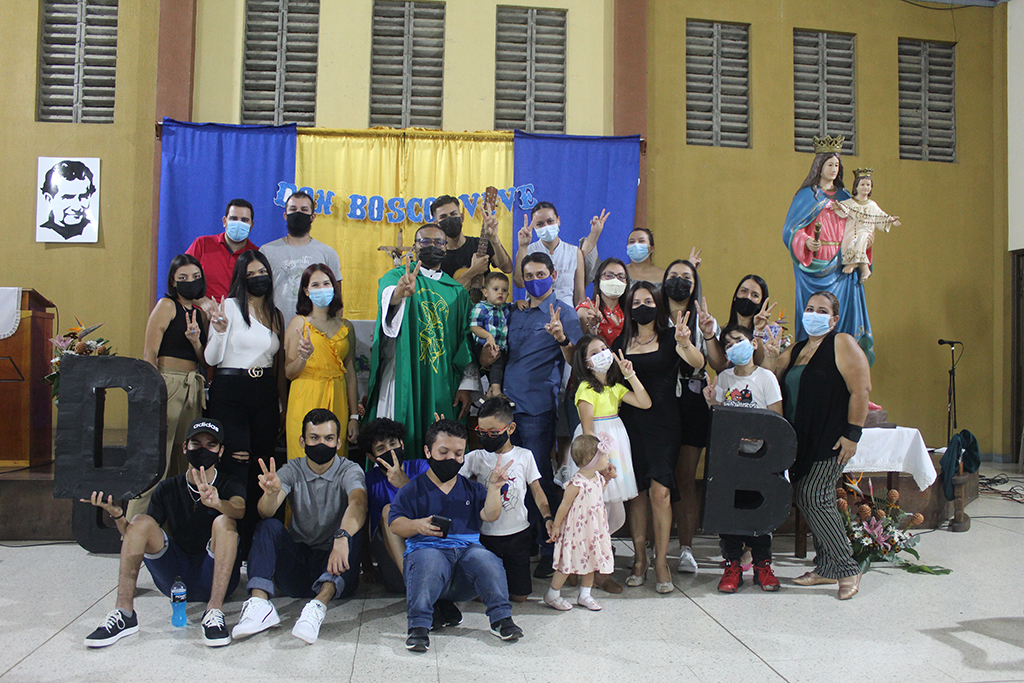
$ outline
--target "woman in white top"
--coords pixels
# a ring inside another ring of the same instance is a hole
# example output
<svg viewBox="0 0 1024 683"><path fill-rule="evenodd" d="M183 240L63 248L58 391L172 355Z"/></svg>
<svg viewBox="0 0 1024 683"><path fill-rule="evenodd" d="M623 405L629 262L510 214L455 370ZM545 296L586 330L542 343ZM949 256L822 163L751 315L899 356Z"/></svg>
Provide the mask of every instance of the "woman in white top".
<svg viewBox="0 0 1024 683"><path fill-rule="evenodd" d="M238 258L227 298L218 303L212 316L205 358L215 369L209 395L208 416L219 420L224 427L225 456L230 462L220 470L247 482L247 514L238 530L242 536L250 535L258 517L256 505L261 493L257 479L261 470L256 460L264 460L269 466L269 459L275 456L276 442L281 429L279 398L284 380L279 354L284 326L281 315L275 307L272 274L268 259L256 249L245 252ZM285 458L280 458L278 467L285 465Z"/></svg>

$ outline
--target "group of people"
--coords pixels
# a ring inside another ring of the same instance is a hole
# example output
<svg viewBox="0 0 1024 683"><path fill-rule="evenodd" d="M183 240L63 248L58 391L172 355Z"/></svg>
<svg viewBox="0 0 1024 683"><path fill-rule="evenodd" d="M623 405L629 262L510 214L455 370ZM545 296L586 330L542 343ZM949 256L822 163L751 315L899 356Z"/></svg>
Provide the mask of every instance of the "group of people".
<svg viewBox="0 0 1024 683"><path fill-rule="evenodd" d="M277 594L309 599L291 633L308 644L316 641L329 601L352 595L362 575L407 596L408 650L426 651L431 631L462 623L458 602L480 597L495 636L513 642L524 634L512 619L512 603L526 601L535 578L552 580L542 602L561 612L574 606L560 591L578 583L577 606L600 611L591 589L619 594L611 535L627 524L635 552L625 586L642 587L653 563L656 593L674 591L668 549L674 525L680 545L677 572L697 572L692 546L701 501L695 476L715 404L776 411L791 422L798 436L798 457L790 472L799 505L815 537L815 569L794 581L801 585L838 583L840 600L856 594L861 576L834 503L834 486L857 445L868 407L869 363L856 339L838 331L841 302L825 287L805 298L796 344L773 319L766 281L753 273L739 279L724 328L711 314L701 289L700 252L655 267L653 233L640 227L630 233L626 247L629 262L596 254L607 212L594 217L588 235L576 245L560 240L557 207L541 201L519 232L514 260L496 238L497 219L485 209L481 238L463 235L464 212L457 198L442 195L430 207L433 221L418 228L409 257L379 280L368 393L360 399L354 374L354 328L343 316L339 259L333 249L311 238L315 200L299 191L286 201L287 235L258 249L248 239L255 215L247 200L229 202L221 234L202 237L170 263L166 296L153 308L146 334L145 358L160 370L168 386L167 466L163 482L126 506L97 490L89 501L111 514L123 536L117 606L85 642L99 648L138 631L132 600L143 562L164 594L180 576L191 600L208 601L202 621L206 645L218 646L281 624L271 600ZM732 594L742 585L748 547L756 585L778 591L769 536L722 536L725 569L718 590ZM832 198L843 185L837 152L816 155L810 193ZM230 634L221 607L236 585L245 558L248 597ZM810 221L793 229L807 234L791 248L814 252L823 247ZM511 302L509 276L528 293L523 301Z"/></svg>

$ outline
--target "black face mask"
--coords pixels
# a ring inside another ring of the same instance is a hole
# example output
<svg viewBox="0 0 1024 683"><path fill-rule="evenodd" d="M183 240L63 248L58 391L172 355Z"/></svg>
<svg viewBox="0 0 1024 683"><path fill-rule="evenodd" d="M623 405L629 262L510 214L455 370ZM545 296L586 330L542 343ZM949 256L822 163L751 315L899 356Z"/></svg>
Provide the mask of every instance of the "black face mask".
<svg viewBox="0 0 1024 683"><path fill-rule="evenodd" d="M287 214L287 227L289 234L295 237L302 237L310 232L312 218L311 214L307 214L299 211Z"/></svg>
<svg viewBox="0 0 1024 683"><path fill-rule="evenodd" d="M457 476L463 464L453 459L439 460L428 458L427 461L430 468L441 482L445 483Z"/></svg>
<svg viewBox="0 0 1024 683"><path fill-rule="evenodd" d="M640 325L645 325L654 321L657 315L657 310L655 306L643 305L633 307L631 314L634 321Z"/></svg>
<svg viewBox="0 0 1024 683"><path fill-rule="evenodd" d="M405 452L403 447L396 447L378 457L378 459L393 466L400 466L405 458Z"/></svg>
<svg viewBox="0 0 1024 683"><path fill-rule="evenodd" d="M671 299L678 302L686 299L691 295L693 285L691 281L678 277L671 277L665 281L664 286L665 294Z"/></svg>
<svg viewBox="0 0 1024 683"><path fill-rule="evenodd" d="M262 297L271 289L272 283L271 275L258 275L246 279L246 287L249 294L256 297Z"/></svg>
<svg viewBox="0 0 1024 683"><path fill-rule="evenodd" d="M422 266L432 270L437 270L441 264L446 254L446 250L442 248L433 246L421 247L417 255L418 260L421 262Z"/></svg>
<svg viewBox="0 0 1024 683"><path fill-rule="evenodd" d="M336 453L336 448L323 443L312 445L306 445L304 449L306 457L311 461L319 465L322 465L332 460Z"/></svg>
<svg viewBox="0 0 1024 683"><path fill-rule="evenodd" d="M175 289L178 295L187 300L194 300L202 298L205 294L206 287L204 277L193 281L179 282L175 282Z"/></svg>
<svg viewBox="0 0 1024 683"><path fill-rule="evenodd" d="M748 298L736 298L733 303L733 307L737 315L744 317L753 317L760 309L760 304Z"/></svg>
<svg viewBox="0 0 1024 683"><path fill-rule="evenodd" d="M452 216L442 219L437 223L446 236L453 239L458 237L462 230L463 220L461 216Z"/></svg>
<svg viewBox="0 0 1024 683"><path fill-rule="evenodd" d="M480 442L483 448L489 452L495 453L509 441L509 436L506 430L497 436L491 436L480 434L479 437Z"/></svg>
<svg viewBox="0 0 1024 683"><path fill-rule="evenodd" d="M201 467L207 470L216 467L219 461L219 456L218 451L211 450L203 448L189 449L186 451L187 459L190 465L197 470Z"/></svg>

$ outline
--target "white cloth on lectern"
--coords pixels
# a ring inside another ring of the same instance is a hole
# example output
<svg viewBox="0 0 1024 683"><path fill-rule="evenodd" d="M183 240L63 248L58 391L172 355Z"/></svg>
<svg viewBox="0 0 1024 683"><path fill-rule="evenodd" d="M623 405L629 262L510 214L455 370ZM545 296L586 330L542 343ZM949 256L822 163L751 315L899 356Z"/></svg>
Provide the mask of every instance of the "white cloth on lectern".
<svg viewBox="0 0 1024 683"><path fill-rule="evenodd" d="M5 339L11 336L17 331L20 321L20 312L22 289L19 287L0 287L0 339Z"/></svg>

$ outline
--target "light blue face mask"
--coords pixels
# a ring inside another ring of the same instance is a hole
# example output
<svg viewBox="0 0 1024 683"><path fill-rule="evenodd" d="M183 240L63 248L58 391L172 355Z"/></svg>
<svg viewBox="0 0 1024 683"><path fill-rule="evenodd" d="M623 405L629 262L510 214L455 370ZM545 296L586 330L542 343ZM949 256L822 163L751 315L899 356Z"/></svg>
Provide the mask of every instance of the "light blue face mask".
<svg viewBox="0 0 1024 683"><path fill-rule="evenodd" d="M546 242L552 242L559 236L559 224L555 223L547 226L536 228L537 234L541 241Z"/></svg>
<svg viewBox="0 0 1024 683"><path fill-rule="evenodd" d="M826 334L830 331L831 325L831 316L827 314L805 311L802 316L802 323L805 331L811 336L821 336Z"/></svg>
<svg viewBox="0 0 1024 683"><path fill-rule="evenodd" d="M754 351L754 347L751 341L745 339L734 344L726 350L726 355L728 359L733 365L738 367L747 365L753 357Z"/></svg>
<svg viewBox="0 0 1024 683"><path fill-rule="evenodd" d="M231 240L237 242L241 242L247 239L251 229L249 225L241 221L228 221L225 230L227 237Z"/></svg>
<svg viewBox="0 0 1024 683"><path fill-rule="evenodd" d="M647 259L649 255L649 245L642 243L633 243L628 245L626 251L627 255L633 263L638 263Z"/></svg>
<svg viewBox="0 0 1024 683"><path fill-rule="evenodd" d="M314 306L321 308L325 308L333 302L335 294L333 288L321 288L317 289L310 289L309 293L309 297Z"/></svg>

